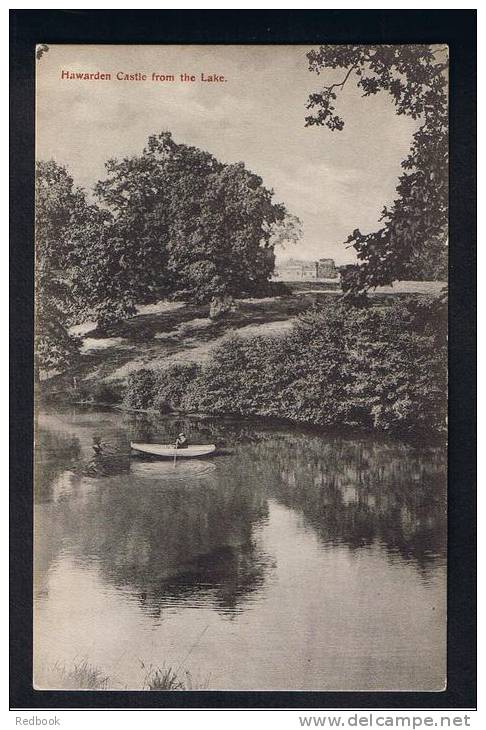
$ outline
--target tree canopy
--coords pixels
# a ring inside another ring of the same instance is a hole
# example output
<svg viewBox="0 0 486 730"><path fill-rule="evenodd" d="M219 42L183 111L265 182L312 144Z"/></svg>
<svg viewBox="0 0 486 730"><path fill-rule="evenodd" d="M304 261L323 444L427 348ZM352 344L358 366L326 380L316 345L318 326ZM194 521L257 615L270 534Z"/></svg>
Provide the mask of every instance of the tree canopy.
<svg viewBox="0 0 486 730"><path fill-rule="evenodd" d="M285 206L273 202L273 191L266 188L261 178L247 169L243 163L224 164L206 151L173 141L170 131L150 137L141 155L121 160L111 160L106 164L107 178L97 184L95 191L101 206L109 210L113 218L112 235L118 240L123 251L123 266L129 270L123 289L133 302L151 301L163 295L176 293L202 303L215 296L240 295L253 292L266 283L273 272L274 262L272 231L286 216Z"/></svg>
<svg viewBox="0 0 486 730"><path fill-rule="evenodd" d="M309 96L307 107L311 112L306 118L306 125L326 126L333 131L343 129L345 123L336 110L336 100L347 84L354 82L366 97L383 91L391 96L397 112L419 120L420 125L413 137L409 154L402 162L403 172L399 179L394 204L383 209L381 220L383 224L377 231L365 234L356 228L349 236L346 243L355 249L359 265L348 268L343 279L344 288L354 296L378 285L388 284L397 279L439 279L447 277L448 209L448 106L447 89L448 49L422 45L384 45L375 46L353 45L326 45L308 53L309 69L319 75L324 69L343 69L342 80L323 87Z"/></svg>
<svg viewBox="0 0 486 730"><path fill-rule="evenodd" d="M78 343L67 331L77 304L77 295L82 277L83 260L81 252L85 244L85 239L97 210L88 204L83 191L75 186L73 180L64 167L52 161L36 163L35 196L36 285L36 367L45 370L68 367L78 349Z"/></svg>

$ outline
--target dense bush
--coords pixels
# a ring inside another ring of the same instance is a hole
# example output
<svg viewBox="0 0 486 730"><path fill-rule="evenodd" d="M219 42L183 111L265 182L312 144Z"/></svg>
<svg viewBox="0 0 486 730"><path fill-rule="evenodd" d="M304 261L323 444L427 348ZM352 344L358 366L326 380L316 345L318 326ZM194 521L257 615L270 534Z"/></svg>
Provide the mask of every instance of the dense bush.
<svg viewBox="0 0 486 730"><path fill-rule="evenodd" d="M176 409L184 409L185 404L190 411L191 400L188 396L194 382L197 377L200 373L200 367L194 363L186 363L175 364L159 372L157 376L157 382L155 396L153 402L153 406L158 410L163 412Z"/></svg>
<svg viewBox="0 0 486 730"><path fill-rule="evenodd" d="M126 397L134 407L175 408L185 410L275 417L322 426L368 427L391 432L407 433L444 432L446 427L447 401L447 321L445 305L437 299L410 298L385 306L378 304L365 309L357 309L343 302L330 301L309 311L300 317L291 333L284 337L265 337L243 338L233 334L215 349L211 358L203 367L192 364L174 366L156 375L147 371L136 372L129 380Z"/></svg>
<svg viewBox="0 0 486 730"><path fill-rule="evenodd" d="M158 384L157 374L154 370L146 369L141 369L131 374L128 378L123 399L123 406L130 409L143 410L154 407L154 402L157 394Z"/></svg>

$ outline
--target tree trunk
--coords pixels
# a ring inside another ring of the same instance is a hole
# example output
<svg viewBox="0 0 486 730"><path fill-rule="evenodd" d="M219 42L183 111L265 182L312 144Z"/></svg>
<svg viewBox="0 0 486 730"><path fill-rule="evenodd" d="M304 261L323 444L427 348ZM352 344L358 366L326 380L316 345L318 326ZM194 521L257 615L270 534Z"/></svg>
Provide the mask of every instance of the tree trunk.
<svg viewBox="0 0 486 730"><path fill-rule="evenodd" d="M233 297L229 295L225 295L223 296L213 297L210 304L210 308L209 315L210 319L214 320L222 318L226 316L235 309L235 306Z"/></svg>

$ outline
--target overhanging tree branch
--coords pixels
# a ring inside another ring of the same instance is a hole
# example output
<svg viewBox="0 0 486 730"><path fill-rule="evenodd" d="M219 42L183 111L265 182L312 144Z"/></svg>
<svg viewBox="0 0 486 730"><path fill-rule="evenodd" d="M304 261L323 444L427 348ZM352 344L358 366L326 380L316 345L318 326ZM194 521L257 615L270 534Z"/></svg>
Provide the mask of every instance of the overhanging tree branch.
<svg viewBox="0 0 486 730"><path fill-rule="evenodd" d="M355 249L359 264L349 270L343 287L352 294L362 292L382 284L389 284L396 278L441 279L447 277L448 143L447 91L447 61L438 61L436 54L447 51L446 47L435 48L424 45L396 46L389 45L365 46L328 46L309 52L310 70L319 73L324 69L347 69L343 80L325 87L309 96L307 108L313 110L312 116L306 116L306 126L315 125L325 126L332 131L344 129L344 121L335 112L336 89L343 89L353 72L358 71L357 86L365 90L365 96L384 91L392 97L398 113L423 121L413 136L409 154L402 164L405 173L399 178L394 203L385 209L382 216L383 228L365 235L356 228L345 243Z"/></svg>
<svg viewBox="0 0 486 730"><path fill-rule="evenodd" d="M348 71L343 81L339 83L335 83L329 86L324 86L322 90L330 92L335 88L343 88L347 81L353 71L354 70L358 68L358 66L357 65L353 65Z"/></svg>

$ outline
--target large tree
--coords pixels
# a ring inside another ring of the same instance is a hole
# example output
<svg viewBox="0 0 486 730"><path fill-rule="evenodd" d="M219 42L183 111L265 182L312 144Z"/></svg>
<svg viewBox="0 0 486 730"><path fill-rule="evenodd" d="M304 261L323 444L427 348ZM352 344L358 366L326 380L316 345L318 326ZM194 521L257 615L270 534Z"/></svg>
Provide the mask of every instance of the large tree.
<svg viewBox="0 0 486 730"><path fill-rule="evenodd" d="M401 162L404 173L400 176L393 205L383 208L380 230L365 234L356 228L346 242L355 249L359 264L348 268L344 280L344 288L354 296L376 286L390 283L396 279L441 279L447 277L448 207L448 116L447 81L448 57L446 48L417 45L378 45L374 46L352 45L327 45L308 53L309 69L319 74L328 69L342 69L342 77L311 94L307 105L311 112L306 118L306 125L323 125L334 131L343 129L344 121L336 112L335 101L347 84L354 82L366 97L382 92L390 94L398 115L404 114L418 120L419 126L413 137L409 155Z"/></svg>
<svg viewBox="0 0 486 730"><path fill-rule="evenodd" d="M65 168L54 161L36 163L35 194L36 289L36 370L65 369L75 358L78 348L77 340L69 334L68 329L73 320L75 311L82 301L78 295L81 291L82 270L84 266L82 250L96 211L87 202L83 191L75 186L73 180Z"/></svg>
<svg viewBox="0 0 486 730"><path fill-rule="evenodd" d="M273 202L273 191L266 188L259 176L247 170L243 163L224 164L207 152L194 147L176 143L169 132L150 137L141 155L107 162L107 178L96 185L96 193L101 205L109 210L113 217L112 233L120 242L124 264L129 271L124 284L127 296L132 302L149 301L168 293L178 293L198 301L253 292L266 283L273 272L274 260L272 233L275 226L285 218L285 206Z"/></svg>

